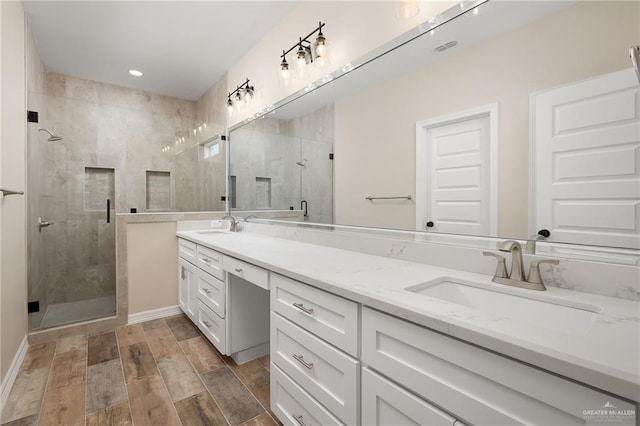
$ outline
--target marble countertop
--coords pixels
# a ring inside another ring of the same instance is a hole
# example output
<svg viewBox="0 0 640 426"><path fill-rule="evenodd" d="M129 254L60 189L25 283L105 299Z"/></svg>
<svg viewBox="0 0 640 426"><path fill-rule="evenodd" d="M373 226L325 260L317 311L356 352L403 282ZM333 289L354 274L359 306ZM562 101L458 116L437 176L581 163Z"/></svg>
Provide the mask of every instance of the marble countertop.
<svg viewBox="0 0 640 426"><path fill-rule="evenodd" d="M272 237L249 232L200 234L196 231L181 231L176 235L280 274L410 321L572 379L635 401L640 401L640 303L632 301L551 287L545 292L514 288L491 282L491 277L472 273ZM442 277L453 277L458 280L475 282L483 287L539 300L547 300L571 306L590 306L600 310L596 320L588 330L575 334L555 330L550 326L523 322L407 291L406 289Z"/></svg>

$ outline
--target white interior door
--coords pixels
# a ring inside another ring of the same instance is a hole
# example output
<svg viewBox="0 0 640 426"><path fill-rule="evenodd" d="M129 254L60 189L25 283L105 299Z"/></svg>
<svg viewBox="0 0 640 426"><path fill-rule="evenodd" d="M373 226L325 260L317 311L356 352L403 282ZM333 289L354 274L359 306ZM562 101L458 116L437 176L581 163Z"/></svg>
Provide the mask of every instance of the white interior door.
<svg viewBox="0 0 640 426"><path fill-rule="evenodd" d="M492 190L491 114L487 113L463 117L455 120L433 121L429 124L419 124L417 130L425 135L422 141L418 137L417 161L416 204L417 208L416 223L417 229L449 233L475 235L492 235L495 231L492 216L494 194ZM493 211L494 218L498 212Z"/></svg>
<svg viewBox="0 0 640 426"><path fill-rule="evenodd" d="M632 69L628 69L532 95L533 152L534 162L532 182L534 206L530 231L535 232L543 228L551 231L550 240L592 245L599 245L640 249L640 87Z"/></svg>

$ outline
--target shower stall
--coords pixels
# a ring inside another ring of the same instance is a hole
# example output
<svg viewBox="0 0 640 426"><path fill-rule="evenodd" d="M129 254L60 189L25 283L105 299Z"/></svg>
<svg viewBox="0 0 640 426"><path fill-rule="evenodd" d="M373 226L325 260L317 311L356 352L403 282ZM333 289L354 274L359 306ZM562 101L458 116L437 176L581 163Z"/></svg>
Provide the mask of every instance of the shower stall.
<svg viewBox="0 0 640 426"><path fill-rule="evenodd" d="M27 126L28 148L28 293L30 330L37 330L113 316L116 312L116 213L124 213L136 208L137 212L176 211L176 192L188 192L175 183L190 180L176 178L180 171L197 169L196 165L183 164L185 156L167 152L165 147L175 141L177 135L186 133L195 124L195 103L141 92L54 73L44 73L40 84L31 84L28 88L29 122Z"/></svg>

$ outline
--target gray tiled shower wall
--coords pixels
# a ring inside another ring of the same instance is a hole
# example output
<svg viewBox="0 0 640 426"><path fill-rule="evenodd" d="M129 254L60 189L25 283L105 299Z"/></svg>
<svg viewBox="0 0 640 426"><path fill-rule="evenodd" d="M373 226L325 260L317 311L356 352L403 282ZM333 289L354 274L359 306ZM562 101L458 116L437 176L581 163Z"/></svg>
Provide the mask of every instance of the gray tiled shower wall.
<svg viewBox="0 0 640 426"><path fill-rule="evenodd" d="M47 305L115 295L115 213L126 212L132 207L143 213L148 205L154 210L193 211L223 210L224 206L220 199L225 187L224 160L199 161L197 142L206 135L190 136L179 147L175 145L176 138L189 135L196 123L196 102L172 98L45 71L39 59L32 54L31 46L29 60L29 109L39 111L39 123L28 124L29 178L29 300L40 300L42 314ZM38 128L47 128L64 138L57 142L48 142L46 133L38 132ZM38 217L54 222L52 226L38 230L37 223ZM111 222L106 223L106 197L111 199ZM32 316L32 328L38 324L39 315ZM209 124L210 133L224 126ZM155 178L149 187L148 172ZM154 192L149 200L149 188Z"/></svg>

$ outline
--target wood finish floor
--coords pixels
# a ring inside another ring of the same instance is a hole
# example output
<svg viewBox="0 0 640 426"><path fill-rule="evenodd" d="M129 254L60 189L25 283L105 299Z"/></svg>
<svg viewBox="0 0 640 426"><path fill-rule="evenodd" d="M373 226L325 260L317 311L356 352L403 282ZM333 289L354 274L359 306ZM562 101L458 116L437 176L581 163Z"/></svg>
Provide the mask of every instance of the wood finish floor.
<svg viewBox="0 0 640 426"><path fill-rule="evenodd" d="M209 343L186 317L181 315L117 328L113 331L97 335L78 335L43 344L30 346L21 367L2 414L2 426L53 425L85 425L89 426L122 425L237 425L258 426L279 424L269 409L269 356L239 366L230 358L222 355Z"/></svg>

